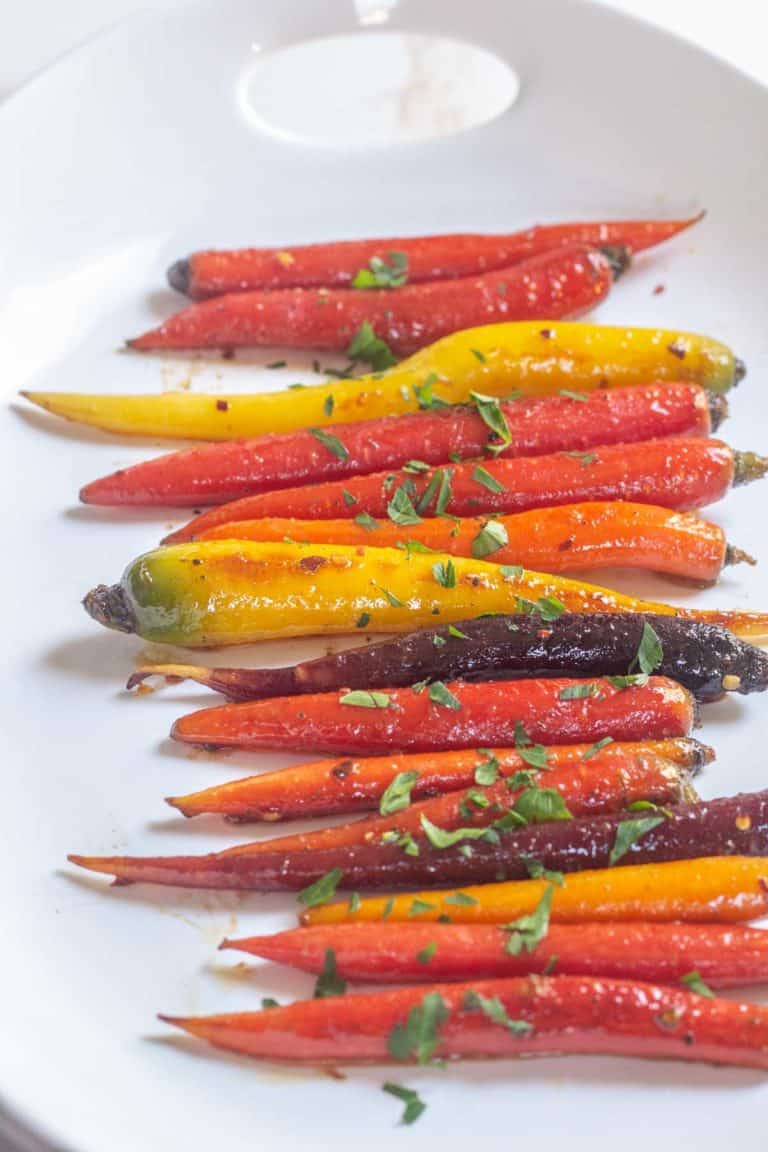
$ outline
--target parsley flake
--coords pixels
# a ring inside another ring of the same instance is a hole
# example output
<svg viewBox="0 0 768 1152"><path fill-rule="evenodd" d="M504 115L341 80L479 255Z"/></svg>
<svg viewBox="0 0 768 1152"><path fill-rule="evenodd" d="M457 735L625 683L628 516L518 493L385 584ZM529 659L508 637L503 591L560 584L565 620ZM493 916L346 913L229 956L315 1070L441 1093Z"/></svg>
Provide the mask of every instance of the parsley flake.
<svg viewBox="0 0 768 1152"><path fill-rule="evenodd" d="M501 521L489 520L471 542L471 553L476 560L491 555L507 545L509 541L507 529Z"/></svg>
<svg viewBox="0 0 768 1152"><path fill-rule="evenodd" d="M396 359L386 343L376 336L373 328L369 321L363 321L354 336L346 352L347 356L354 362L363 362L369 364L374 372L384 371L397 363Z"/></svg>
<svg viewBox="0 0 768 1152"><path fill-rule="evenodd" d="M319 428L309 428L308 430L320 443L325 448L334 456L343 461L349 459L349 451L337 436L326 432Z"/></svg>
<svg viewBox="0 0 768 1152"><path fill-rule="evenodd" d="M385 709L391 706L390 696L385 693L377 691L359 690L354 690L345 694L339 698L339 703L345 705L373 709Z"/></svg>
<svg viewBox="0 0 768 1152"><path fill-rule="evenodd" d="M405 1106L401 1119L401 1123L409 1125L415 1122L423 1113L427 1106L425 1102L421 1100L417 1092L402 1085L392 1082L385 1082L382 1086L382 1090L403 1102Z"/></svg>
<svg viewBox="0 0 768 1152"><path fill-rule="evenodd" d="M401 251L392 251L388 253L390 263L378 256L373 256L369 262L369 267L360 269L355 276L351 283L352 288L362 290L385 288L399 288L407 282L408 257L406 253Z"/></svg>
<svg viewBox="0 0 768 1152"><path fill-rule="evenodd" d="M297 900L307 907L313 907L326 904L335 894L343 875L342 869L335 867L297 894Z"/></svg>
<svg viewBox="0 0 768 1152"><path fill-rule="evenodd" d="M471 479L480 484L489 491L495 494L506 492L507 488L486 469L481 465L477 465L474 469L471 475Z"/></svg>
<svg viewBox="0 0 768 1152"><path fill-rule="evenodd" d="M461 710L461 704L459 700L446 686L442 681L435 681L430 685L428 693L429 699L436 705L456 711Z"/></svg>
<svg viewBox="0 0 768 1152"><path fill-rule="evenodd" d="M328 947L325 951L323 966L315 985L313 996L318 999L342 995L346 992L346 982L337 973L335 950Z"/></svg>
<svg viewBox="0 0 768 1152"><path fill-rule="evenodd" d="M665 820L664 815L656 815L622 821L617 828L614 844L609 855L609 866L617 863L619 859L623 858L635 843Z"/></svg>
<svg viewBox="0 0 768 1152"><path fill-rule="evenodd" d="M432 570L435 579L443 588L453 588L456 584L456 575L454 563L450 559L446 561L439 561L433 565Z"/></svg>
<svg viewBox="0 0 768 1152"><path fill-rule="evenodd" d="M388 1039L388 1051L394 1059L402 1061L408 1060L415 1056L418 1063L423 1066L429 1062L438 1046L440 1029L449 1017L449 1009L439 992L430 992L425 995L421 1003L411 1008L408 1014L406 1024L396 1024Z"/></svg>
<svg viewBox="0 0 768 1152"><path fill-rule="evenodd" d="M381 797L379 808L380 815L385 816L393 814L408 807L411 801L411 792L419 777L418 771L408 771L398 773L391 782Z"/></svg>

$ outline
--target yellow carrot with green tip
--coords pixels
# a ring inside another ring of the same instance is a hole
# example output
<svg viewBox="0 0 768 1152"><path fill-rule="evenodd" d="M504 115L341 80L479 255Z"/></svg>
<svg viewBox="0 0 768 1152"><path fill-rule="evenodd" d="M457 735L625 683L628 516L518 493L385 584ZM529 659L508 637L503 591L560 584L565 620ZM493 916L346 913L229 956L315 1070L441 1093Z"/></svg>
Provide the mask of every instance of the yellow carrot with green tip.
<svg viewBox="0 0 768 1152"><path fill-rule="evenodd" d="M375 633L403 632L430 625L462 621L485 613L525 611L537 607L553 611L648 612L686 617L724 625L741 637L768 637L768 613L684 609L637 599L577 581L473 559L382 548L227 540L198 542L162 548L139 557L127 569L118 585L97 587L84 598L85 609L104 626L138 634L148 640L192 647L248 643L261 639L313 634L353 633L362 628Z"/></svg>

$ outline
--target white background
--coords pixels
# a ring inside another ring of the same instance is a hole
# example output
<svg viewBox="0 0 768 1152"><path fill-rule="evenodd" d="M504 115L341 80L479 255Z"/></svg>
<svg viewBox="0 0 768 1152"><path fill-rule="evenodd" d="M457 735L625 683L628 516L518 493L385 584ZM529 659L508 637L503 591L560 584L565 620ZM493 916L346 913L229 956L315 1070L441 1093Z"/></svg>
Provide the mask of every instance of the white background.
<svg viewBox="0 0 768 1152"><path fill-rule="evenodd" d="M153 5L137 0L0 0L0 100L62 54L95 34L135 12L149 8L182 6L183 0L161 0ZM731 0L726 4L703 0L611 0L610 6L652 22L692 41L764 83L768 83L768 51L764 34L768 21L764 0ZM499 0L513 5L515 0ZM609 0L594 0L605 4Z"/></svg>

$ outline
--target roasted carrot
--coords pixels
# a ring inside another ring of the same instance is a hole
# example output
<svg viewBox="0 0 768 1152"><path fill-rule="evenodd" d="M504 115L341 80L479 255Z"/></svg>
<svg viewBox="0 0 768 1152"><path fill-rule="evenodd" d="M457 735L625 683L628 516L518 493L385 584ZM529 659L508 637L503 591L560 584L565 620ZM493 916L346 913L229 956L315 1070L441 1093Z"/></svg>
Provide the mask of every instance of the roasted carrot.
<svg viewBox="0 0 768 1152"><path fill-rule="evenodd" d="M333 952L337 974L343 979L371 983L417 983L521 976L537 972L677 983L695 971L706 985L717 988L768 982L768 931L738 926L641 922L603 923L551 924L544 938L527 950L509 952L510 932L500 926L480 924L402 923L317 925L267 935L223 940L220 948L240 951L316 974L322 972L328 950Z"/></svg>
<svg viewBox="0 0 768 1152"><path fill-rule="evenodd" d="M700 996L687 991L637 981L571 976L476 980L470 983L418 986L350 996L327 997L264 1010L205 1017L161 1017L161 1019L221 1048L257 1058L315 1065L395 1060L426 1064L437 1058L586 1054L637 1056L767 1069L768 1065L768 1007Z"/></svg>
<svg viewBox="0 0 768 1152"><path fill-rule="evenodd" d="M439 469L402 471L355 477L346 481L258 494L207 511L164 539L167 544L197 538L225 524L272 516L311 520L361 517L373 529L368 517L386 519L398 492L404 492L420 517L436 516L438 491L445 491L444 511L457 516L519 514L532 509L590 501L626 501L682 510L695 509L722 499L731 488L763 477L768 469L768 460L750 452L738 453L719 440L670 439L600 447L584 453L560 453L531 458L474 461ZM413 535L403 528L401 539Z"/></svg>
<svg viewBox="0 0 768 1152"><path fill-rule="evenodd" d="M467 402L473 392L502 398L517 390L527 394L551 394L563 389L591 390L664 381L689 381L718 392L726 391L745 375L745 367L724 344L696 334L675 330L627 328L563 322L487 324L446 337L384 373L320 384L297 391L244 394L208 395L186 391L147 395L123 395L23 392L30 401L61 417L123 434L210 440L229 440L359 421L418 411L426 404Z"/></svg>
<svg viewBox="0 0 768 1152"><path fill-rule="evenodd" d="M532 861L545 869L560 872L673 861L709 856L768 856L768 790L639 813L606 813L573 820L553 800L550 794L532 787L510 812L504 814L490 827L462 828L447 832L421 818L428 843L417 842L414 849L409 836L377 843L307 851L266 851L262 845L247 845L203 856L143 857L70 857L71 861L87 869L115 877L121 883L143 882L194 888L269 891L301 891L330 875L343 889L397 889L436 885L468 885L526 878ZM529 814L545 821L520 825L517 816Z"/></svg>
<svg viewBox="0 0 768 1152"><path fill-rule="evenodd" d="M531 767L518 749L492 748L480 753L476 751L456 751L405 755L397 753L382 757L326 760L247 777L187 795L167 798L169 803L190 818L210 811L236 819L262 820L268 822L378 810L383 795L397 777L404 773L414 780L410 795L413 802L474 785L479 768L481 777L495 767L502 778ZM551 746L546 749L550 773L574 772L586 761L618 776L639 763L654 764L659 768L670 762L694 772L714 759L714 750L688 737L638 743L610 743Z"/></svg>
<svg viewBox="0 0 768 1152"><path fill-rule="evenodd" d="M603 298L630 261L627 249L619 247L594 248L575 244L540 254L518 264L471 277L409 285L372 292L361 292L345 288L262 290L234 293L191 305L153 330L127 342L134 350L225 348L275 346L345 351L364 324L370 325L376 336L398 355L408 355L443 337L479 324L504 321L555 320L588 312Z"/></svg>
<svg viewBox="0 0 768 1152"><path fill-rule="evenodd" d="M629 921L732 923L754 919L768 914L768 859L763 857L713 856L662 863L633 865L566 874L562 885L552 887L550 921L570 923ZM444 916L456 923L507 923L535 911L550 885L545 880L526 880L517 882L500 882L461 889L468 899L456 898L456 889L363 898L353 906L346 900L309 907L300 915L303 924L327 924L351 921L407 921L412 919L433 922Z"/></svg>
<svg viewBox="0 0 768 1152"><path fill-rule="evenodd" d="M695 384L672 382L601 390L572 396L531 396L498 403L509 434L509 444L502 443L490 430L476 405L453 405L404 415L325 427L343 445L344 453L328 451L315 432L305 430L242 441L227 441L167 454L118 471L84 486L79 496L84 503L103 505L160 505L195 506L218 503L306 484L307 497L317 486L341 478L401 467L412 460L431 465L447 463L449 459L479 457L491 447L504 458L540 455L568 449L584 452L596 446L669 437L705 437L717 429L727 414L726 396L706 391ZM309 515L301 505L292 513L290 494L283 505L254 515ZM328 406L333 410L332 390Z"/></svg>
<svg viewBox="0 0 768 1152"><path fill-rule="evenodd" d="M406 485L395 489L389 506L393 519L371 524L350 519L328 520L262 519L223 523L196 535L198 539L244 539L266 542L296 539L306 543L339 544L365 544L376 547L399 547L413 540L435 551L458 556L492 556L494 563L522 565L542 571L558 573L617 566L649 570L706 584L716 582L724 566L741 562L756 563L747 553L728 544L720 526L695 516L645 504L618 501L577 503L493 518L482 516L449 521L444 518L421 519L416 513Z"/></svg>
<svg viewBox="0 0 768 1152"><path fill-rule="evenodd" d="M169 286L197 300L228 293L257 289L347 287L374 261L390 261L393 252L399 257L408 283L472 276L521 262L541 253L573 244L622 245L635 252L653 247L698 222L703 214L684 220L668 220L585 222L538 226L511 234L457 234L351 240L278 247L199 251L172 264L168 270Z"/></svg>
<svg viewBox="0 0 768 1152"><path fill-rule="evenodd" d="M401 776L381 806L385 814L323 829L261 841L258 846L268 852L283 850L291 852L387 842L387 837L409 835L419 842L425 838L422 816L443 829L455 829L465 825L480 827L490 825L512 806L523 791L534 783L556 791L572 816L620 810L637 801L671 804L696 797L686 769L653 756L635 756L617 768L616 761L595 763L593 758L566 768L548 767L541 771L526 769L518 780L502 777L488 786L477 786L410 803L413 778ZM242 806L237 818L241 820L251 817L247 809ZM499 772L492 759L485 764L491 772ZM193 813L195 803L200 803L199 795L192 797ZM182 799L180 810L190 812Z"/></svg>
<svg viewBox="0 0 768 1152"><path fill-rule="evenodd" d="M196 647L248 643L256 639L318 633L405 632L440 622L451 623L487 613L530 610L532 602L578 612L651 612L724 625L740 636L752 638L768 635L768 615L756 612L685 609L637 599L569 579L472 559L442 557L393 549L226 540L175 545L147 553L128 566L119 585L95 587L84 599L85 610L104 626L140 635L149 640Z"/></svg>
<svg viewBox="0 0 768 1152"><path fill-rule="evenodd" d="M622 675L635 664L645 635L658 640L654 671L681 683L703 701L719 700L727 690L745 694L768 689L768 654L736 637L725 628L675 617L633 613L564 613L554 617L536 612L526 615L497 615L461 622L454 626L426 630L321 657L293 666L261 669L162 664L140 666L127 681L129 690L151 676L163 676L171 681L194 680L237 701L342 689L369 689L403 687L431 679L448 680L463 678Z"/></svg>
<svg viewBox="0 0 768 1152"><path fill-rule="evenodd" d="M182 717L173 725L172 737L186 743L256 749L275 748L299 752L315 751L346 754L380 754L395 749L422 752L514 743L521 724L534 743L567 744L610 738L622 741L688 736L696 721L696 706L692 695L678 684L663 677L640 678L638 683L618 687L608 679L578 680L561 678L473 683L458 681L445 685L438 681L418 689L324 693L240 703L203 709Z"/></svg>

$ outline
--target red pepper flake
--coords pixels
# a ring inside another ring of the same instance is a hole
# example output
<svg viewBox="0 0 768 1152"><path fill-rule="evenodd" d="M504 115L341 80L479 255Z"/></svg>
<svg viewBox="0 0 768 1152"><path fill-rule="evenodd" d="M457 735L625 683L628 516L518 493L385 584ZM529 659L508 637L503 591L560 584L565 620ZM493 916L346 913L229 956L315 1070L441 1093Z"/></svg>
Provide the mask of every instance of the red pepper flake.
<svg viewBox="0 0 768 1152"><path fill-rule="evenodd" d="M349 774L353 767L353 762L350 760L345 760L336 765L331 771L331 774L338 779L345 779Z"/></svg>
<svg viewBox="0 0 768 1152"><path fill-rule="evenodd" d="M553 634L551 629L539 629L537 632L537 638L544 640L550 638Z"/></svg>
<svg viewBox="0 0 768 1152"><path fill-rule="evenodd" d="M664 283L659 283L654 286L652 293L655 297L662 294L666 291L666 287Z"/></svg>
<svg viewBox="0 0 768 1152"><path fill-rule="evenodd" d="M686 353L686 348L678 342L673 342L667 346L667 349L672 355L681 360L685 359Z"/></svg>
<svg viewBox="0 0 768 1152"><path fill-rule="evenodd" d="M575 538L571 536L563 540L558 546L558 551L566 551L572 548L574 543Z"/></svg>
<svg viewBox="0 0 768 1152"><path fill-rule="evenodd" d="M541 329L539 333L543 339L551 339L554 335L554 330L547 328L545 329Z"/></svg>
<svg viewBox="0 0 768 1152"><path fill-rule="evenodd" d="M219 411L225 412L229 410L229 405L228 401L221 399L216 400L216 409Z"/></svg>
<svg viewBox="0 0 768 1152"><path fill-rule="evenodd" d="M308 556L303 558L299 562L299 567L303 570L313 573L326 564L327 560L323 557L317 556Z"/></svg>

